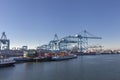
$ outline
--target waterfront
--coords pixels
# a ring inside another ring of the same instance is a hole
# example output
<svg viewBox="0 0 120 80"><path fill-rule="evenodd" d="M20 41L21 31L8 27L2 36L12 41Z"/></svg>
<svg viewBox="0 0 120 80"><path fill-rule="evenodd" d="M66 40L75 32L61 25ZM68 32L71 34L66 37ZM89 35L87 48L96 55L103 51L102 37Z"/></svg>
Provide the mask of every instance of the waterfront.
<svg viewBox="0 0 120 80"><path fill-rule="evenodd" d="M15 66L14 67L0 68L0 80L119 80L120 78L120 54L115 54L111 55L92 55L80 56L76 59L68 60L64 61L50 62L43 62L29 63L25 63L15 64Z"/></svg>

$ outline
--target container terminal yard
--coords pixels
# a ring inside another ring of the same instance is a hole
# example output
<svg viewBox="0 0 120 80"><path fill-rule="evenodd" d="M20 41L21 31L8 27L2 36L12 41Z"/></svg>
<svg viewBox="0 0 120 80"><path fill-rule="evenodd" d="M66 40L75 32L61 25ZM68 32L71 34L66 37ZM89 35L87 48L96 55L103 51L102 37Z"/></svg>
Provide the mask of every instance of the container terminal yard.
<svg viewBox="0 0 120 80"><path fill-rule="evenodd" d="M59 39L57 34L54 35L54 39L48 42L50 43L43 45L39 46L35 49L28 49L28 46L22 46L22 48L17 48L19 49L13 48L15 49L10 49L10 41L7 37L4 31L3 33L2 33L0 41L0 53L1 53L0 55L13 56L11 57L19 56L23 56L23 55L25 51L29 52L33 52L34 51L38 53L40 55L44 55L48 53L50 54L51 53L65 52L70 52L74 54L83 55L101 54L119 54L119 52L120 50L105 50L104 51L103 46L99 45L89 46L89 44L88 40L91 39L103 39L100 37L94 36L94 35L85 30L83 32L79 33L80 34L66 36L60 39Z"/></svg>
<svg viewBox="0 0 120 80"><path fill-rule="evenodd" d="M10 49L10 41L7 37L5 33L6 32L3 32L0 40L0 67L12 66L13 65L16 63L27 62L40 62L53 61L57 61L73 59L77 58L77 56L89 55L93 55L108 54L119 54L119 50L103 50L103 47L101 45L89 46L88 40L91 39L103 39L100 37L94 36L90 33L88 31L84 30L83 32L75 35L71 35L63 37L64 38L59 39L57 34L54 35L54 39L49 41L49 43L44 45L39 46L35 49L28 49L28 46L22 46L22 48L17 48L19 49L13 48L15 49ZM13 58L12 60L8 60L11 58Z"/></svg>

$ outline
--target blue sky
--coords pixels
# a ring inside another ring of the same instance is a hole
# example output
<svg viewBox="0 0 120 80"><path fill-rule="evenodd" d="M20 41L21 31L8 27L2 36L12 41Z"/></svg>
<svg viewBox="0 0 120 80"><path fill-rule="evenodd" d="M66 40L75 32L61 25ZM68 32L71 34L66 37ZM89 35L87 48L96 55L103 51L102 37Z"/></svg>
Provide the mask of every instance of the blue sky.
<svg viewBox="0 0 120 80"><path fill-rule="evenodd" d="M120 21L120 0L0 0L0 32L1 34L4 30L6 32L7 36L11 41L11 47L20 47L23 45L28 45L30 49L31 48L35 48L36 46L41 45L45 43L48 43L49 40L53 39L54 34L57 33L59 37L62 37L68 35L73 35L82 31L86 29L86 30L95 35L104 38L101 40L92 40L91 39L90 44L100 44L104 46L104 48L120 48Z"/></svg>

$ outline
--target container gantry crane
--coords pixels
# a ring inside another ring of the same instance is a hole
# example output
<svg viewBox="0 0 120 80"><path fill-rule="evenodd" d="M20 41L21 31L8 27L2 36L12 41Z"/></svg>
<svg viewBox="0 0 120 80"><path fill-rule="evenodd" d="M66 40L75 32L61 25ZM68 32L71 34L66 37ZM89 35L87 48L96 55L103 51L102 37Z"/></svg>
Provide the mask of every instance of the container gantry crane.
<svg viewBox="0 0 120 80"><path fill-rule="evenodd" d="M66 43L66 48L68 44L76 44L77 43L79 53L80 52L87 52L88 50L88 39L103 39L101 37L97 37L88 32L89 31L84 30L83 33L83 35L79 34L77 34L73 36L67 36L63 38L62 37L63 41L61 39L60 44L59 46L62 46L60 45L64 43L65 45ZM59 47L59 48L60 48L61 47Z"/></svg>
<svg viewBox="0 0 120 80"><path fill-rule="evenodd" d="M10 48L10 40L6 38L8 37L6 36L5 32L3 32L0 40L0 50L9 50Z"/></svg>
<svg viewBox="0 0 120 80"><path fill-rule="evenodd" d="M86 52L88 49L88 39L103 39L101 37L97 37L91 34L85 30L83 32L83 36L81 33L71 36L72 35L64 37L60 39L58 38L57 34L54 35L54 39L50 41L48 45L50 50L66 50L73 47L73 45L77 45L79 53L80 52Z"/></svg>

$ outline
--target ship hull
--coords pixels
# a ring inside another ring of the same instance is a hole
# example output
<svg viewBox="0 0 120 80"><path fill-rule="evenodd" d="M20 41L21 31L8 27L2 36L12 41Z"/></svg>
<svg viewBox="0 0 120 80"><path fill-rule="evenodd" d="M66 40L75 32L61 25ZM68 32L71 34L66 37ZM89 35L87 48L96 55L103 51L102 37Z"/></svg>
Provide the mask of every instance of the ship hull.
<svg viewBox="0 0 120 80"><path fill-rule="evenodd" d="M15 62L14 61L12 62L1 62L0 64L0 68L3 67L5 67L14 66Z"/></svg>
<svg viewBox="0 0 120 80"><path fill-rule="evenodd" d="M42 62L51 61L51 57L47 57L45 58L16 58L14 59L16 62L17 63L30 62Z"/></svg>
<svg viewBox="0 0 120 80"><path fill-rule="evenodd" d="M71 55L73 56L65 56L59 57L61 56L57 57L54 57L50 60L55 61L59 61L72 59L77 58L77 56L75 55Z"/></svg>

